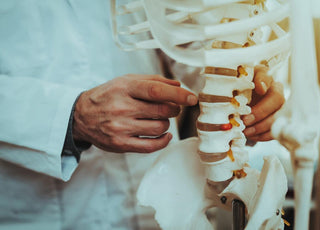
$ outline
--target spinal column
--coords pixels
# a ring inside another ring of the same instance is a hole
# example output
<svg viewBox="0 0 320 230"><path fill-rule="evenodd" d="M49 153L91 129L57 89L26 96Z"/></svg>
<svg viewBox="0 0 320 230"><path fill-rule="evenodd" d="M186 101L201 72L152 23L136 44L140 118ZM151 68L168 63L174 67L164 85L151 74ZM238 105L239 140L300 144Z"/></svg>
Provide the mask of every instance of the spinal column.
<svg viewBox="0 0 320 230"><path fill-rule="evenodd" d="M201 112L197 122L197 126L200 142L198 152L201 160L206 166L206 175L208 179L215 182L228 180L235 174L238 178L246 175L242 169L248 160L247 154L243 147L246 141L243 131L245 127L239 116L250 113L251 109L247 105L251 97L251 91L254 87L252 81L254 73L253 67L241 65L226 67L205 67L203 74L206 79L205 87L199 95L199 99Z"/></svg>
<svg viewBox="0 0 320 230"><path fill-rule="evenodd" d="M261 59L254 63L248 63L244 54L243 59L244 63L237 63L232 60L226 62L218 66L206 66L202 72L203 76L206 80L205 86L199 96L200 108L201 112L197 122L198 135L200 139L198 153L201 160L205 164L207 178L211 181L216 182L228 180L234 175L239 178L245 176L246 172L243 169L248 160L248 154L244 148L246 141L243 131L245 127L240 117L242 115L248 114L252 111L247 104L251 101L251 93L254 86L252 81L254 76L254 65L259 63ZM259 27L248 31L239 32L230 36L224 36L217 39L205 41L204 43L205 50L216 49L240 49L255 45L263 42L268 35L269 31L264 28ZM231 4L221 8L224 13L214 17L196 18L199 23L209 23L210 18L219 24L228 23L258 15L264 11L264 6L263 1L257 1L252 4ZM218 15L217 11L212 11L212 15Z"/></svg>

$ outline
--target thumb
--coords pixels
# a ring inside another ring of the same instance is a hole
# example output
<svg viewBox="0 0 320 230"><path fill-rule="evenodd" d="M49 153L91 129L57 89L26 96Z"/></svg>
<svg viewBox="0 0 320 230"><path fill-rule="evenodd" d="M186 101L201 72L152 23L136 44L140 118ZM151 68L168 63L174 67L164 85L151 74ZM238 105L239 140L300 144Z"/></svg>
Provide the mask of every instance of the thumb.
<svg viewBox="0 0 320 230"><path fill-rule="evenodd" d="M258 66L256 67L255 68L255 72L254 81L253 79L255 86L255 92L259 95L265 95L269 89L273 81L273 80L272 76L269 76L268 73L268 68L264 66Z"/></svg>

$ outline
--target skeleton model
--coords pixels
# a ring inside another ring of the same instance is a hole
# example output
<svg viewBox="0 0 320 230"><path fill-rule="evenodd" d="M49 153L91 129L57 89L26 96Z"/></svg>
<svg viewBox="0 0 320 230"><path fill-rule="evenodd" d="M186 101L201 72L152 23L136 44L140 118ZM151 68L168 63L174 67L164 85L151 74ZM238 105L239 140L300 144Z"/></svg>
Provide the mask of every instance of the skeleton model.
<svg viewBox="0 0 320 230"><path fill-rule="evenodd" d="M160 48L168 55L179 62L192 66L203 67L202 75L206 80L205 86L199 96L199 100L201 112L197 122L198 138L192 138L168 147L145 176L138 191L138 198L141 204L151 206L156 210L156 218L163 229L213 229L205 214L210 207L230 208L234 200L240 200L245 204L248 221L245 229L283 229L283 221L281 217L282 204L287 190L286 176L278 159L272 156L266 157L261 173L249 167L247 153L244 149L246 139L242 132L244 126L240 116L251 112L247 105L251 99L251 91L254 87L252 81L255 66L261 63L267 63L272 73L286 64L290 49L290 37L277 23L287 18L291 9L286 1L268 0L243 1L233 0L146 0L136 1L117 7L115 0L111 1L114 35L115 40L125 51L143 48ZM280 119L278 127L274 132L275 136L287 143L287 147L298 149L308 141L308 151L316 153L313 148L319 131L305 130L308 135L303 138L294 136L293 127L287 124L295 121ZM117 24L117 18L121 15L135 13L144 10L148 20L141 23L120 28ZM121 36L137 34L150 31L153 39L127 43L122 43ZM316 154L309 154L310 158L307 170L310 177L310 167L314 161ZM296 229L307 229L307 222L303 220ZM304 149L298 152L299 157L308 155ZM304 193L310 198L311 184ZM315 62L313 66L312 74L316 73ZM293 8L294 13L299 12L299 7ZM315 90L309 94L315 95L319 92ZM300 207L307 204L300 201ZM292 111L287 108L287 113Z"/></svg>
<svg viewBox="0 0 320 230"><path fill-rule="evenodd" d="M295 207L295 229L308 229L310 206L314 169L314 164L318 158L319 142L319 119L317 115L320 111L320 101L317 70L314 35L313 17L320 19L320 8L319 1L300 1L294 0L291 5L290 16L292 44L291 79L291 88L292 92L288 100L283 109L279 112L277 120L273 126L273 134L291 153L292 164L294 175ZM317 195L319 200L320 194L320 189ZM316 34L317 39L320 39L319 34ZM318 221L316 228L320 226ZM301 127L302 123L304 127Z"/></svg>

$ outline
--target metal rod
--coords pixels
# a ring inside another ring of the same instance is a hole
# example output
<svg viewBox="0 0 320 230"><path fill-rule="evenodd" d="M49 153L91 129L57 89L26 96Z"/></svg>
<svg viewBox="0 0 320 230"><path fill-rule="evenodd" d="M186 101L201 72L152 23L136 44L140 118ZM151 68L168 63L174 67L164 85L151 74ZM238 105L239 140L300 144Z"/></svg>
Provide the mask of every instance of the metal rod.
<svg viewBox="0 0 320 230"><path fill-rule="evenodd" d="M245 228L245 206L243 202L239 200L236 199L232 201L232 205L233 219L233 225L232 230L244 230Z"/></svg>

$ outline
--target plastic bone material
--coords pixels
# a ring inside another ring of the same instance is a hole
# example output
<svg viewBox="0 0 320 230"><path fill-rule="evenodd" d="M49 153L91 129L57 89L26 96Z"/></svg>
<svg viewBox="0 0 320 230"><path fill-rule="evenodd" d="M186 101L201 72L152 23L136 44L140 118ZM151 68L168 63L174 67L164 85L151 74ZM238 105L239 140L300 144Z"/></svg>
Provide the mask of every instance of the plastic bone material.
<svg viewBox="0 0 320 230"><path fill-rule="evenodd" d="M320 127L318 114L320 113L320 100L315 49L314 33L313 29L311 1L299 1L293 0L292 2L290 19L292 39L291 79L291 94L285 106L277 115L278 118L273 127L273 134L291 153L294 175L295 207L295 229L309 229L309 219L311 196L313 182L314 166L318 157L319 131Z"/></svg>
<svg viewBox="0 0 320 230"><path fill-rule="evenodd" d="M230 204L234 198L241 198L248 208L249 220L247 225L247 229L270 229L275 230L282 229L283 221L281 218L281 209L286 191L286 178L281 163L276 157L272 156L267 157L261 173L256 170L246 167L247 177L233 180L230 183L224 190L220 191L215 190L212 185L208 184L205 175L205 169L196 154L199 142L198 138L190 138L170 146L164 150L153 166L146 174L139 188L137 197L141 205L152 206L156 211L155 217L162 229L170 230L179 229L192 230L199 229L204 230L215 229L213 225L209 222L205 214L207 210L213 207L220 207L230 209ZM282 194L278 196L274 196L274 193ZM221 200L225 200L224 204Z"/></svg>
<svg viewBox="0 0 320 230"><path fill-rule="evenodd" d="M246 140L242 132L244 125L239 116L250 113L250 108L246 105L251 99L251 91L254 86L252 82L254 67L261 62L267 62L273 71L286 61L290 44L290 36L275 23L287 17L289 6L285 3L274 1L250 1L238 3L238 1L166 1L144 0L123 5L117 11L115 1L111 1L112 9L114 37L117 44L128 50L143 48L160 48L173 59L188 65L204 67L202 74L206 79L206 84L199 96L201 112L197 124L199 141L188 140L194 144L184 151L186 160L182 160L181 151L186 143L173 149L168 148L144 178L139 189L138 198L142 204L154 207L157 213L156 218L163 229L211 229L204 212L210 207L230 208L233 199L240 199L245 203L249 220L246 229L283 229L283 222L279 214L286 190L286 177L280 163L274 158L266 158L261 175L246 164L248 157L244 147ZM118 27L117 15L136 12L144 9L148 21L125 27ZM123 44L121 36L138 34L147 31L151 32L153 39ZM155 196L158 190L167 195ZM275 35L275 39L268 40L271 33ZM183 209L173 209L172 204L178 207ZM276 202L264 202L271 199ZM185 170L186 165L191 166ZM175 153L165 154L170 151ZM273 193L267 191L278 191Z"/></svg>
<svg viewBox="0 0 320 230"><path fill-rule="evenodd" d="M247 76L235 72L236 76L222 75L215 73L217 68L205 68L204 73L206 80L205 87L199 95L200 108L201 112L197 122L198 134L200 141L198 152L201 160L206 168L206 177L210 180L215 182L229 180L233 175L234 171L242 169L248 160L247 154L243 149L246 139L242 132L245 127L239 116L250 113L250 109L246 104L249 100L246 96L254 86L252 82L253 76L253 68L240 66ZM237 92L238 95L234 97L232 92Z"/></svg>
<svg viewBox="0 0 320 230"><path fill-rule="evenodd" d="M232 64L243 63L243 64L255 62L258 60L267 60L279 54L284 53L290 48L289 35L283 32L275 23L287 17L289 9L289 4L281 4L274 0L270 5L272 10L260 13L260 9L255 5L249 8L250 14L256 16L240 20L236 20L229 23L220 23L219 19L215 23L207 24L202 24L178 23L204 14L207 9L199 12L195 12L194 4L183 12L179 11L171 14L166 14L167 8L164 1L145 0L136 2L132 2L127 5L123 6L117 12L115 0L111 1L111 3L114 38L117 44L125 50L133 50L143 48L160 48L172 58L188 65L201 67L208 66L218 66L223 67L225 63ZM192 49L177 47L180 45L196 41L204 41L210 39L228 36L244 31L249 32L255 29L269 24L278 37L278 38L270 42L242 49L230 49L227 53L219 49L206 49L202 46L197 49ZM141 9L144 8L147 15L148 21L130 26L123 26L119 28L116 19L119 14L131 13ZM143 32L151 30L154 39L126 43L122 41L119 35L129 35ZM218 8L212 10L211 16L217 13L219 16L231 5L222 4L222 1L217 1ZM235 10L245 4L232 4ZM179 6L171 9L174 11L179 10ZM179 1L182 5L185 1ZM197 3L201 6L201 0ZM247 58L243 59L244 55ZM195 3L196 1L189 1Z"/></svg>

